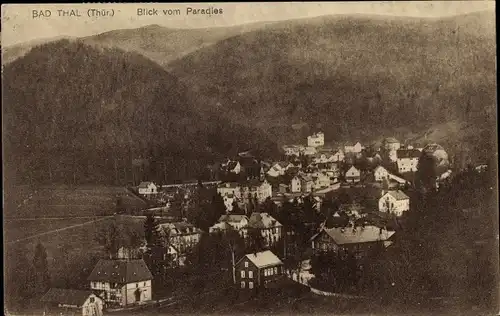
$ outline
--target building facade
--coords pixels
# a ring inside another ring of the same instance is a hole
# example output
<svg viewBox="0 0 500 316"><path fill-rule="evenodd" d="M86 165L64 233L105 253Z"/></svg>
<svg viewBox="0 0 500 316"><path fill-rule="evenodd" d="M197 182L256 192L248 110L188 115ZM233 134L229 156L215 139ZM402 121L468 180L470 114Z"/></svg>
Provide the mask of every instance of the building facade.
<svg viewBox="0 0 500 316"><path fill-rule="evenodd" d="M252 290L261 287L266 287L267 284L280 277L284 273L282 261L275 255L271 251L267 250L262 252L247 254L235 264L235 283L242 289Z"/></svg>
<svg viewBox="0 0 500 316"><path fill-rule="evenodd" d="M102 291L104 300L108 306L125 306L147 302L152 299L152 289L151 282L153 277L145 262L141 259L135 260L107 260L101 259L95 267L88 278L91 290Z"/></svg>

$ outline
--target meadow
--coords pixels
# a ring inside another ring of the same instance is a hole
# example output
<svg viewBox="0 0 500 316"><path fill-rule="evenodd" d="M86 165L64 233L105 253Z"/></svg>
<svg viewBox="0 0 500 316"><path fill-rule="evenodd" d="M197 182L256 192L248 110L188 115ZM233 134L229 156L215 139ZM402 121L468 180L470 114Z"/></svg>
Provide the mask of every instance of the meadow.
<svg viewBox="0 0 500 316"><path fill-rule="evenodd" d="M13 189L9 190L5 193L5 205L4 218L61 217L76 217L112 215L116 210L116 203L118 198L122 199L123 203L126 208L144 208L147 204L142 200L123 187L93 186L43 186L32 188L25 186L19 186Z"/></svg>

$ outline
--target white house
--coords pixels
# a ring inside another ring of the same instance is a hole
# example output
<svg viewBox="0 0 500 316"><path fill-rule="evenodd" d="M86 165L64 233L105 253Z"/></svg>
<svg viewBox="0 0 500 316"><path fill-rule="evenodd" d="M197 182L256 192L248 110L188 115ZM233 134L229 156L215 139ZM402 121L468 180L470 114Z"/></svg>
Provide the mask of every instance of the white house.
<svg viewBox="0 0 500 316"><path fill-rule="evenodd" d="M151 282L153 277L145 262L141 259L135 260L110 260L100 259L88 278L90 282L90 289L103 292L103 299L108 305L125 306L146 302L152 300L152 289Z"/></svg>
<svg viewBox="0 0 500 316"><path fill-rule="evenodd" d="M165 242L175 247L179 254L185 254L188 250L192 249L197 245L201 238L202 231L190 223L185 221L179 222L162 223L157 226L157 230L160 236L162 236Z"/></svg>
<svg viewBox="0 0 500 316"><path fill-rule="evenodd" d="M157 186L152 182L141 182L138 187L138 193L142 195L153 195L158 193L157 188Z"/></svg>
<svg viewBox="0 0 500 316"><path fill-rule="evenodd" d="M360 142L358 142L354 144L346 144L344 148L344 151L347 153L359 153L362 151L363 147Z"/></svg>
<svg viewBox="0 0 500 316"><path fill-rule="evenodd" d="M385 168L381 166L377 166L374 170L374 175L375 181L382 181L389 178L389 173Z"/></svg>
<svg viewBox="0 0 500 316"><path fill-rule="evenodd" d="M421 153L419 150L415 149L410 149L412 150L397 150L396 154L397 154L396 163L397 161L398 173L416 172L419 160Z"/></svg>
<svg viewBox="0 0 500 316"><path fill-rule="evenodd" d="M397 216L402 216L404 212L409 211L409 198L403 191L398 190L396 191L391 191L385 192L379 200L379 211L386 213L394 214Z"/></svg>
<svg viewBox="0 0 500 316"><path fill-rule="evenodd" d="M233 214L230 214L226 215L222 215L218 220L218 222L211 227L209 228L209 232L212 233L218 231L225 231L229 228L239 231L243 228L247 226L249 221L248 217L244 215Z"/></svg>
<svg viewBox="0 0 500 316"><path fill-rule="evenodd" d="M300 155L304 150L304 146L300 145L287 145L283 146L283 151L284 151L286 156L300 156Z"/></svg>
<svg viewBox="0 0 500 316"><path fill-rule="evenodd" d="M290 190L292 193L296 193L301 192L301 181L299 177L297 176L296 176L292 178L290 184Z"/></svg>
<svg viewBox="0 0 500 316"><path fill-rule="evenodd" d="M306 147L305 146L303 154L306 156L310 156L316 154L317 152L317 151L316 147L310 146Z"/></svg>
<svg viewBox="0 0 500 316"><path fill-rule="evenodd" d="M255 180L249 180L247 184L242 186L241 195L243 203L248 203L248 196L257 197L257 200L261 203L265 201L268 197L272 197L272 187L270 183L266 180L262 181L254 179Z"/></svg>
<svg viewBox="0 0 500 316"><path fill-rule="evenodd" d="M239 199L241 199L242 194L240 185L238 183L234 182L226 182L218 185L217 189L217 193L221 195L222 197L227 196L233 196Z"/></svg>
<svg viewBox="0 0 500 316"><path fill-rule="evenodd" d="M359 182L360 180L360 170L359 170L353 166L352 165L345 174L345 178L346 182L353 183Z"/></svg>
<svg viewBox="0 0 500 316"><path fill-rule="evenodd" d="M314 189L317 190L324 188L329 187L331 183L331 179L330 178L327 174L321 173L317 173L314 178Z"/></svg>
<svg viewBox="0 0 500 316"><path fill-rule="evenodd" d="M256 229L260 230L261 234L265 241L268 246L277 243L281 239L282 235L282 224L270 215L264 212L255 212L251 214L249 220L248 225L242 229L244 237L247 237L250 229Z"/></svg>
<svg viewBox="0 0 500 316"><path fill-rule="evenodd" d="M337 150L333 155L333 162L339 162L343 161L345 157L344 154L341 150Z"/></svg>
<svg viewBox="0 0 500 316"><path fill-rule="evenodd" d="M58 288L51 288L40 300L45 304L44 315L47 313L51 314L55 314L59 311L64 312L66 316L68 312L75 315L92 316L103 316L104 301L89 290L64 289Z"/></svg>
<svg viewBox="0 0 500 316"><path fill-rule="evenodd" d="M310 147L315 147L324 146L324 133L320 132L319 132L307 137L307 145Z"/></svg>

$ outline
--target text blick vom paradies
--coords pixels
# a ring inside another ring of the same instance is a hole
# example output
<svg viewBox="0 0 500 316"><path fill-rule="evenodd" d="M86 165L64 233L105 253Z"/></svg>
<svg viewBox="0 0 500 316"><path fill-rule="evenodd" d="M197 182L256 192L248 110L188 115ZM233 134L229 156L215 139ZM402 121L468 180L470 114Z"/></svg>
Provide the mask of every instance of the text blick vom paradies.
<svg viewBox="0 0 500 316"><path fill-rule="evenodd" d="M103 9L91 8L86 10L78 9L63 9L51 10L47 9L43 10L31 10L31 15L33 19L39 18L62 17L73 17L77 18L86 16L91 17L113 17L115 14L115 10L111 8L109 9ZM161 9L155 8L137 8L136 13L137 16L165 16L182 15L183 10L176 8ZM207 16L215 15L219 15L223 14L223 9L213 7L199 8L187 7L184 11L186 15L209 15Z"/></svg>

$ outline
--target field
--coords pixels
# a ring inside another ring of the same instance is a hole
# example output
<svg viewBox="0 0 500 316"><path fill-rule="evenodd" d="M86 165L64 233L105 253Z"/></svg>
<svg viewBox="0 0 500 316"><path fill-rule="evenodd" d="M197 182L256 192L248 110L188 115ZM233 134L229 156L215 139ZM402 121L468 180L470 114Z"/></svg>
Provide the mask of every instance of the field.
<svg viewBox="0 0 500 316"><path fill-rule="evenodd" d="M24 186L19 186L6 191L5 196L5 205L4 218L47 217L72 217L93 216L112 215L115 211L116 202L118 197L121 197L125 207L132 208L143 208L146 206L144 201L131 193L126 188L120 187L92 186L79 186L75 187L67 186L46 186L31 188Z"/></svg>
<svg viewBox="0 0 500 316"><path fill-rule="evenodd" d="M95 218L90 217L88 218L47 218L23 220L17 219L6 219L4 222L4 240L6 244L32 237L36 238L39 234L43 234L54 230L65 229L74 225L79 225L94 220Z"/></svg>

